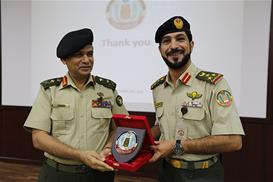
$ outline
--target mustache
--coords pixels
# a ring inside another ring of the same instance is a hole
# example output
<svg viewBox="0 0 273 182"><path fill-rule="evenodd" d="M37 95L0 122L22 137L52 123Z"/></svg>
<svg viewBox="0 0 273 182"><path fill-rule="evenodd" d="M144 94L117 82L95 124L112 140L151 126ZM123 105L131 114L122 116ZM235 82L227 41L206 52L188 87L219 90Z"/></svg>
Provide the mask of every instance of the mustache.
<svg viewBox="0 0 273 182"><path fill-rule="evenodd" d="M176 49L172 49L165 55L169 56L173 54L180 53L184 53L184 50L183 49L175 48Z"/></svg>

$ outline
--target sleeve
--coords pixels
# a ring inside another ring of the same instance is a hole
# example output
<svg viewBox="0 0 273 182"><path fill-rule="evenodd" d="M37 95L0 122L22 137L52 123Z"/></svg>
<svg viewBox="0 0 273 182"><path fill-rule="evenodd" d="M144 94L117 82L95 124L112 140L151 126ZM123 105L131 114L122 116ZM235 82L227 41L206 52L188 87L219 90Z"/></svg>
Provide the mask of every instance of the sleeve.
<svg viewBox="0 0 273 182"><path fill-rule="evenodd" d="M114 103L112 109L112 113L115 114L122 114L129 115L129 114L123 103L123 100L121 96L119 95L118 94L116 90L114 92Z"/></svg>
<svg viewBox="0 0 273 182"><path fill-rule="evenodd" d="M223 78L220 82L216 84L210 93L210 104L209 106L211 114L211 118L213 123L212 130L212 135L231 135L233 134L244 135L244 132L240 119L234 100L231 89L228 84L226 80Z"/></svg>
<svg viewBox="0 0 273 182"><path fill-rule="evenodd" d="M152 92L154 106L155 114L155 119L154 126L155 126L159 125L160 119L159 121L159 117L161 117L162 113L160 112L159 111L156 107L155 105L156 101L155 90L155 88Z"/></svg>
<svg viewBox="0 0 273 182"><path fill-rule="evenodd" d="M39 129L48 132L50 132L51 128L51 121L50 117L51 109L51 99L44 88L42 87L40 87L40 89L29 114L27 119L24 124L24 127L26 130L31 132L31 129Z"/></svg>

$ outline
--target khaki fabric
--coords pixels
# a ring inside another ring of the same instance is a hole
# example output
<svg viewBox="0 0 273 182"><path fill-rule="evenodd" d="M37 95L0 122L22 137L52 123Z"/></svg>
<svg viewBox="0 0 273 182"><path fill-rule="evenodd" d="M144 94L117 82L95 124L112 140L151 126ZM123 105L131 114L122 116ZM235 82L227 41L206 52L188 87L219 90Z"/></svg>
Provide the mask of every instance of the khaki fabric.
<svg viewBox="0 0 273 182"><path fill-rule="evenodd" d="M160 125L161 135L160 140L175 140L176 122L182 122L186 128L186 134L189 139L193 139L200 138L212 135L230 135L234 134L245 135L242 126L235 104L234 99L230 106L222 106L217 103L217 95L219 91L226 90L232 93L227 81L223 78L215 84L213 84L197 79L196 76L201 70L192 63L184 73L183 73L177 83L175 89L167 74L165 82L153 89L153 97L156 110L156 124ZM184 103L192 102L193 100L187 95L197 91L198 94L202 94L200 98L195 98L194 101L201 103L201 107L188 107L187 113L183 115L181 109ZM173 156L173 157L191 161L207 159L218 154L208 155L185 154L181 156ZM185 75L185 74L190 75L190 79L186 82L182 81Z"/></svg>
<svg viewBox="0 0 273 182"><path fill-rule="evenodd" d="M76 87L68 73L67 76L67 83L49 87L50 88L45 89L41 86L37 97L33 105L30 113L24 125L27 130L31 130L33 128L48 132L62 142L74 148L86 150L93 150L100 152L106 143L110 130L113 129L114 125L111 119L113 114L129 114L123 104L120 107L116 102L116 98L118 95L117 91L113 91L113 90L95 82L94 77L90 75L89 81L86 84L86 89L81 91ZM101 94L103 92L103 101L110 101L112 108L101 108L92 106L92 101L97 100ZM79 162L60 158L47 153L44 155L60 163L69 164L79 164Z"/></svg>

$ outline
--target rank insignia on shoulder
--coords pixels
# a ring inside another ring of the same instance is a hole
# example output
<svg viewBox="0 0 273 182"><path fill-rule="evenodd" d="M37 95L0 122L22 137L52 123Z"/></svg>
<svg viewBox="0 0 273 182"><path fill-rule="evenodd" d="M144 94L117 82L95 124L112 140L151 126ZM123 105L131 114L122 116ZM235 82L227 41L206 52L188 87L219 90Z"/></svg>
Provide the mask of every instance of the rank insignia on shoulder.
<svg viewBox="0 0 273 182"><path fill-rule="evenodd" d="M198 99L202 97L202 94L200 94L196 91L194 91L190 93L187 93L187 96L191 98L193 100Z"/></svg>
<svg viewBox="0 0 273 182"><path fill-rule="evenodd" d="M55 78L46 80L40 83L44 88L45 89L47 89L52 86L57 86L61 84L63 77L58 77L60 78Z"/></svg>
<svg viewBox="0 0 273 182"><path fill-rule="evenodd" d="M218 92L217 95L217 102L219 105L227 107L231 105L233 100L233 97L229 91L225 90L222 90Z"/></svg>
<svg viewBox="0 0 273 182"><path fill-rule="evenodd" d="M123 104L123 100L121 96L119 94L116 98L116 102L118 106L122 106Z"/></svg>
<svg viewBox="0 0 273 182"><path fill-rule="evenodd" d="M95 82L104 86L113 90L114 91L116 87L116 83L111 80L97 76L95 78Z"/></svg>
<svg viewBox="0 0 273 182"><path fill-rule="evenodd" d="M151 90L155 89L156 87L164 83L166 79L166 75L162 77L155 82L151 85Z"/></svg>
<svg viewBox="0 0 273 182"><path fill-rule="evenodd" d="M222 74L211 72L204 71L200 71L197 75L196 77L197 79L205 81L212 84L216 84L219 80L220 81L223 76Z"/></svg>

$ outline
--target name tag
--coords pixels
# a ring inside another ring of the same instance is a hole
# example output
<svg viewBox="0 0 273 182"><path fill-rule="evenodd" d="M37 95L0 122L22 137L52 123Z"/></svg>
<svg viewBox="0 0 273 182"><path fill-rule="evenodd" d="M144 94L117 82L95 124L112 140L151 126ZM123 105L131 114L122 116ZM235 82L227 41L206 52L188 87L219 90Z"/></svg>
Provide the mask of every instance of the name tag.
<svg viewBox="0 0 273 182"><path fill-rule="evenodd" d="M199 108L203 108L203 104L201 102L195 101L190 101L188 102L183 102L182 104L182 108L183 106L186 107Z"/></svg>
<svg viewBox="0 0 273 182"><path fill-rule="evenodd" d="M59 104L56 103L52 104L53 109L54 108L63 107L70 107L70 105L68 104Z"/></svg>

